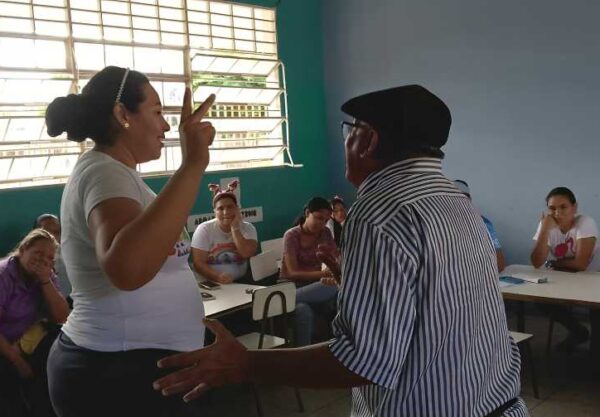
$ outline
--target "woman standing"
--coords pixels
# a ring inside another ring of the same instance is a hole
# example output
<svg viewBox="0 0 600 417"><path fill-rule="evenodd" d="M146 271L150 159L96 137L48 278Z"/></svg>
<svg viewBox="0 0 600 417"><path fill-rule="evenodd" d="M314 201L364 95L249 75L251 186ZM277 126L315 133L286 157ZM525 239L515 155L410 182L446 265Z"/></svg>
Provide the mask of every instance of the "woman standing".
<svg viewBox="0 0 600 417"><path fill-rule="evenodd" d="M159 158L169 126L163 116L159 96L142 73L118 67L108 67L93 76L81 93L55 99L46 110L46 121L50 137L66 131L69 139L80 143L90 137L95 146L79 159L64 190L61 205L62 235L62 252L73 290L74 308L51 352L48 366L50 395L59 416L186 416L193 411L180 401L167 399L152 390L152 382L156 377L156 361L168 352L193 350L203 346L204 335L202 299L188 262L189 238L183 227L196 197L202 177L209 162L209 147L215 135L214 127L201 120L215 99L211 95L192 115L191 92L186 90L181 116L180 129L182 163L158 196L143 182L135 169L138 164Z"/></svg>

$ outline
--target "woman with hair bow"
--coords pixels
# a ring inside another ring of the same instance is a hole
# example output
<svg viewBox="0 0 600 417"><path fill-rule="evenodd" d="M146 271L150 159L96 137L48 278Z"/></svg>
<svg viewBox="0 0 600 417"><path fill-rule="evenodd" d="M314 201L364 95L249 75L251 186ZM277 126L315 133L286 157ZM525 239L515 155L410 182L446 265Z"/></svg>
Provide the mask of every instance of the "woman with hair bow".
<svg viewBox="0 0 600 417"><path fill-rule="evenodd" d="M217 184L210 184L209 188L213 193L212 205L216 217L199 225L192 236L192 258L195 269L203 278L222 284L227 284L248 276L248 259L256 254L257 248L257 232L252 224L242 220L237 198L234 192L238 185L238 181L232 181L224 191Z"/></svg>

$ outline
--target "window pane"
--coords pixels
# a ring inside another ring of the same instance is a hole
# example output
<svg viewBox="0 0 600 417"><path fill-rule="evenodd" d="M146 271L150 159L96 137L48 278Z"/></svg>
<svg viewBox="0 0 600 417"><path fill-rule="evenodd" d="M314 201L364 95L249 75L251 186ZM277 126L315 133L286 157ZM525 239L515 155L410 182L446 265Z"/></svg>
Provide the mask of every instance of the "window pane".
<svg viewBox="0 0 600 417"><path fill-rule="evenodd" d="M102 0L101 5L103 13L104 12L116 13L121 14L129 14L129 10L127 2L119 1Z"/></svg>
<svg viewBox="0 0 600 417"><path fill-rule="evenodd" d="M232 24L232 20L230 16L226 16L211 14L211 24L213 25L226 26L231 26Z"/></svg>
<svg viewBox="0 0 600 417"><path fill-rule="evenodd" d="M238 5L233 5L233 15L235 16L239 16L251 18L252 16L252 8Z"/></svg>
<svg viewBox="0 0 600 417"><path fill-rule="evenodd" d="M104 61L104 49L103 45L97 44L79 43L75 43L75 58L80 69L87 70L101 70L105 66Z"/></svg>
<svg viewBox="0 0 600 417"><path fill-rule="evenodd" d="M132 40L132 34L130 29L124 29L112 28L104 27L104 37L106 40L110 40L124 42Z"/></svg>
<svg viewBox="0 0 600 417"><path fill-rule="evenodd" d="M196 23L209 23L208 13L203 13L190 11L189 10L188 15L189 22Z"/></svg>
<svg viewBox="0 0 600 417"><path fill-rule="evenodd" d="M182 8L184 7L183 2L182 0L159 0L159 4L162 6L167 6L177 8Z"/></svg>
<svg viewBox="0 0 600 417"><path fill-rule="evenodd" d="M64 9L49 7L34 6L34 15L36 19L52 20L59 21L63 22L67 20L66 9Z"/></svg>
<svg viewBox="0 0 600 417"><path fill-rule="evenodd" d="M233 23L235 27L247 29L252 29L254 28L253 21L250 19L235 17L234 16Z"/></svg>
<svg viewBox="0 0 600 417"><path fill-rule="evenodd" d="M107 45L105 48L105 55L106 65L114 65L122 67L133 67L133 51L132 47L124 46Z"/></svg>
<svg viewBox="0 0 600 417"><path fill-rule="evenodd" d="M100 40L102 37L102 32L100 26L94 26L73 24L73 37L80 39L87 39Z"/></svg>
<svg viewBox="0 0 600 417"><path fill-rule="evenodd" d="M185 84L176 82L165 82L163 86L163 106L181 106L183 102L183 98L185 89Z"/></svg>
<svg viewBox="0 0 600 417"><path fill-rule="evenodd" d="M132 17L133 23L133 27L135 28L153 30L158 30L159 28L158 19L150 18L136 17Z"/></svg>
<svg viewBox="0 0 600 417"><path fill-rule="evenodd" d="M36 66L37 68L58 69L66 69L66 54L64 42L40 40L35 40L35 48Z"/></svg>
<svg viewBox="0 0 600 417"><path fill-rule="evenodd" d="M179 9L176 9L161 7L159 11L159 14L162 19L168 19L183 22L184 19L183 10Z"/></svg>
<svg viewBox="0 0 600 417"><path fill-rule="evenodd" d="M161 64L160 60L156 59L160 53L160 49L154 48L138 48L134 48L134 55L135 69L142 72L149 73L161 73Z"/></svg>
<svg viewBox="0 0 600 417"><path fill-rule="evenodd" d="M84 11L80 11L72 10L71 14L73 22L93 24L100 24L101 20L100 19L100 13L94 12Z"/></svg>
<svg viewBox="0 0 600 417"><path fill-rule="evenodd" d="M5 134L4 141L8 142L13 141L26 141L39 139L43 125L44 127L44 120L40 118L15 118L10 120Z"/></svg>
<svg viewBox="0 0 600 417"><path fill-rule="evenodd" d="M129 16L114 14L102 13L103 24L110 26L129 27L131 26Z"/></svg>
<svg viewBox="0 0 600 417"><path fill-rule="evenodd" d="M255 15L254 13L255 18L265 20L274 21L275 19L274 11L273 10L257 8L255 10Z"/></svg>
<svg viewBox="0 0 600 417"><path fill-rule="evenodd" d="M158 8L154 6L142 5L136 4L132 4L131 7L133 16L134 15L141 16L154 17L158 17Z"/></svg>
<svg viewBox="0 0 600 417"><path fill-rule="evenodd" d="M33 178L42 176L48 159L47 155L42 157L31 157L15 158L9 171L7 179L11 180L20 179Z"/></svg>
<svg viewBox="0 0 600 417"><path fill-rule="evenodd" d="M70 0L71 7L75 9L79 9L92 10L96 11L100 10L98 0Z"/></svg>
<svg viewBox="0 0 600 417"><path fill-rule="evenodd" d="M134 30L134 40L135 42L151 44L158 44L160 41L160 37L158 32L149 31L141 30Z"/></svg>
<svg viewBox="0 0 600 417"><path fill-rule="evenodd" d="M231 14L231 8L229 4L214 1L210 1L212 2L209 2L210 10L212 13L227 14Z"/></svg>
<svg viewBox="0 0 600 417"><path fill-rule="evenodd" d="M162 49L160 53L161 60L162 66L162 72L169 74L184 74L184 57L182 51Z"/></svg>
<svg viewBox="0 0 600 417"><path fill-rule="evenodd" d="M31 18L31 7L28 5L22 5L3 2L0 2L0 6L1 14L5 16L18 17Z"/></svg>
<svg viewBox="0 0 600 417"><path fill-rule="evenodd" d="M161 30L171 32L176 32L181 33L185 32L185 27L183 23L182 22L178 22L166 20L161 20L160 22Z"/></svg>
<svg viewBox="0 0 600 417"><path fill-rule="evenodd" d="M30 20L14 18L8 18L0 17L0 28L6 28L6 32L21 33L33 33L33 22Z"/></svg>
<svg viewBox="0 0 600 417"><path fill-rule="evenodd" d="M68 36L68 26L66 23L56 22L48 22L36 21L35 28L35 33L40 35L59 36L65 37Z"/></svg>
<svg viewBox="0 0 600 417"><path fill-rule="evenodd" d="M162 42L163 44L167 45L180 46L184 46L186 42L185 39L185 35L167 33L163 33L161 34Z"/></svg>
<svg viewBox="0 0 600 417"><path fill-rule="evenodd" d="M208 9L207 1L203 0L188 0L187 3L188 9L192 10L207 11Z"/></svg>
<svg viewBox="0 0 600 417"><path fill-rule="evenodd" d="M16 67L31 68L35 67L35 45L33 40L28 39L6 38L0 38L0 66L11 67Z"/></svg>

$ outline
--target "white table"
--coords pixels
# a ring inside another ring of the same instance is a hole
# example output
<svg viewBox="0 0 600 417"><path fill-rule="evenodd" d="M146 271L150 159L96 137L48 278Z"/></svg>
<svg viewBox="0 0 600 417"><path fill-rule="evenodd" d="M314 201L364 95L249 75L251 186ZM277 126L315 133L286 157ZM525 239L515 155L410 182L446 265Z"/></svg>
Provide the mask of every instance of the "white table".
<svg viewBox="0 0 600 417"><path fill-rule="evenodd" d="M525 283L501 288L504 299L558 304L579 305L594 308L600 308L600 273L579 272L575 273L541 269L536 269L528 265L510 265L501 272L500 276L509 276L513 273L523 272L534 275L548 277L548 282L539 284L531 283Z"/></svg>
<svg viewBox="0 0 600 417"><path fill-rule="evenodd" d="M245 291L248 289L254 289L265 288L261 286L235 283L221 285L218 289L208 290L201 288L201 291L209 293L216 298L213 300L203 300L206 317L215 318L242 309L250 307L252 302L252 294Z"/></svg>
<svg viewBox="0 0 600 417"><path fill-rule="evenodd" d="M501 272L499 276L508 276L512 274L522 272L548 278L548 283L526 283L500 288L504 299L519 301L518 322L518 331L523 332L525 327L523 309L523 302L535 302L568 305L575 305L588 307L594 310L590 316L592 328L591 347L593 358L595 365L600 371L600 272L579 272L575 273L542 269L536 269L529 265L510 265Z"/></svg>

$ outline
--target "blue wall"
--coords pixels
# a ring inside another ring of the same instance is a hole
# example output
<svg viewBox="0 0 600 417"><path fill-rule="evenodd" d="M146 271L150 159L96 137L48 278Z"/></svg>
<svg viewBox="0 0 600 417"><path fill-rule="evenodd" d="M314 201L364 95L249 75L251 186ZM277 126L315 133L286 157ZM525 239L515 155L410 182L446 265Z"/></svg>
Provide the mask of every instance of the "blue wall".
<svg viewBox="0 0 600 417"><path fill-rule="evenodd" d="M330 144L331 175L336 189L352 193L343 176L343 149L339 131L339 105L352 96L372 90L410 83L423 84L444 99L451 109L454 120L443 166L450 177L466 179L470 184L475 205L495 223L509 262L527 262L537 222L545 206L544 197L551 188L562 185L572 188L578 197L580 210L600 221L600 208L598 164L600 157L600 24L600 2L577 0L567 2L554 0L504 1L466 0L328 0L323 7L327 128Z"/></svg>
<svg viewBox="0 0 600 417"><path fill-rule="evenodd" d="M321 149L326 148L322 50L322 39L320 30L306 30L321 27L321 5L319 0L283 1L277 7L279 54L286 67L291 144L295 162L304 164L304 168L277 168L222 172L210 174L204 180L193 213L205 213L211 211L207 187L208 182L217 182L220 177L239 176L242 186L242 204L246 207L263 206L264 221L256 224L260 240L281 236L300 212L305 202L313 195L324 194L330 189L326 181L327 167L327 154ZM33 220L38 214L45 212L58 213L63 186L52 186L0 191L0 257L10 250L30 227ZM155 178L147 181L156 192L165 185L167 178ZM272 6L277 2L256 0L245 2L265 6Z"/></svg>

